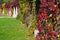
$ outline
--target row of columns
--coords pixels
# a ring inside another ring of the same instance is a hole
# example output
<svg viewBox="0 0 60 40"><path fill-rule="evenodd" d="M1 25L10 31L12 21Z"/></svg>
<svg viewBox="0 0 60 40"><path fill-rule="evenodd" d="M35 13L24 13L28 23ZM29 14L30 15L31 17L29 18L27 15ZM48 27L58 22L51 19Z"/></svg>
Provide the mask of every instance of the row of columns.
<svg viewBox="0 0 60 40"><path fill-rule="evenodd" d="M5 9L3 7L2 12L1 11L2 15L7 15L7 16L10 16L14 18L16 18L18 14L18 7L16 6L17 7L9 8L9 10ZM7 12L5 13L5 12ZM6 11L5 11L6 10Z"/></svg>

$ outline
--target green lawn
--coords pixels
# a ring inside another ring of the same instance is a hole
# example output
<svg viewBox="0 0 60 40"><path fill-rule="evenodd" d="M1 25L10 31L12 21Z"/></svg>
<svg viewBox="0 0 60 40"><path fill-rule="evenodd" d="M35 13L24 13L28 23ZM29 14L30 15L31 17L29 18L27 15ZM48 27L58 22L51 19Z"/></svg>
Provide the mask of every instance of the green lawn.
<svg viewBox="0 0 60 40"><path fill-rule="evenodd" d="M18 20L11 18L0 18L0 40L26 40L26 30L22 23Z"/></svg>

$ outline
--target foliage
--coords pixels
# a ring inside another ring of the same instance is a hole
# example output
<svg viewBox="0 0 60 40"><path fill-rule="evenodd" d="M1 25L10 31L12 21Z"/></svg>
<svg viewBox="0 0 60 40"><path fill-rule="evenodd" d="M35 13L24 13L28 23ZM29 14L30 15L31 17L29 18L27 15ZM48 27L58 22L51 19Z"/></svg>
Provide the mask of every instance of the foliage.
<svg viewBox="0 0 60 40"><path fill-rule="evenodd" d="M19 17L19 20L23 22L24 20L24 14L26 13L27 3L28 5L27 0L19 0L19 2L20 12L17 17L18 19Z"/></svg>
<svg viewBox="0 0 60 40"><path fill-rule="evenodd" d="M12 3L13 6L18 6L19 4L19 0L14 0Z"/></svg>
<svg viewBox="0 0 60 40"><path fill-rule="evenodd" d="M24 22L24 17L25 19L24 15L26 14L26 17L29 12L27 13L25 13L29 10L28 7L30 6L28 1L26 0L20 0L20 5L19 3L20 8L20 12L17 17L17 19L18 19L23 22ZM33 6L31 11L32 11L32 16L30 16L31 14L29 14L28 18L29 17L30 18L29 23L31 23L31 27L26 29L29 31L27 31L27 35L32 35L34 30L34 28L36 24L36 16L35 11L36 13L35 8L35 4L32 4L32 6ZM27 22L28 22L28 21L27 20Z"/></svg>
<svg viewBox="0 0 60 40"><path fill-rule="evenodd" d="M3 2L6 2L4 3L8 2L12 2L14 0L3 0Z"/></svg>
<svg viewBox="0 0 60 40"><path fill-rule="evenodd" d="M5 5L5 8L9 9L11 6L11 5L8 1Z"/></svg>
<svg viewBox="0 0 60 40"><path fill-rule="evenodd" d="M5 7L5 3L3 3L2 5L3 9Z"/></svg>
<svg viewBox="0 0 60 40"><path fill-rule="evenodd" d="M36 25L36 16L34 16L32 20L33 20L32 23L31 27L34 28Z"/></svg>
<svg viewBox="0 0 60 40"><path fill-rule="evenodd" d="M4 10L4 17L7 13L7 11L5 7Z"/></svg>
<svg viewBox="0 0 60 40"><path fill-rule="evenodd" d="M4 3L4 1L2 0L0 0L0 4Z"/></svg>
<svg viewBox="0 0 60 40"><path fill-rule="evenodd" d="M24 16L26 13L28 14L29 12L28 10L29 10L29 7L30 6L28 0L20 0L20 2L19 2L20 4L19 5L20 6L20 13L18 14L17 19L18 19L23 22L25 17ZM33 16L30 17L31 20L30 21L32 21L32 25L31 26L32 28L34 28L36 22L36 16L35 16L35 13L36 11L34 11L36 9L34 8L35 7L34 5L36 4L32 4L33 7L32 7L33 9L31 10L33 15L34 14ZM28 12L28 13L27 12ZM29 14L30 15L30 14ZM32 18L31 18L32 17Z"/></svg>

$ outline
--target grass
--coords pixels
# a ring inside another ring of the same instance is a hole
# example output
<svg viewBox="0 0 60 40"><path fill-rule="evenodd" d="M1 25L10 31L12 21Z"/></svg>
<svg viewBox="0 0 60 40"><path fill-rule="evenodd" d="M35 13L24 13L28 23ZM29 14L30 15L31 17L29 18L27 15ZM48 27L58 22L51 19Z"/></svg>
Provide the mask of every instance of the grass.
<svg viewBox="0 0 60 40"><path fill-rule="evenodd" d="M20 21L13 18L0 18L0 40L30 40L28 39L33 40L34 40L34 39L33 35L29 36L27 36L26 32L27 34L27 30L28 31ZM57 39L60 40L60 37Z"/></svg>
<svg viewBox="0 0 60 40"><path fill-rule="evenodd" d="M23 24L18 20L11 18L0 18L0 40L26 40L26 30Z"/></svg>

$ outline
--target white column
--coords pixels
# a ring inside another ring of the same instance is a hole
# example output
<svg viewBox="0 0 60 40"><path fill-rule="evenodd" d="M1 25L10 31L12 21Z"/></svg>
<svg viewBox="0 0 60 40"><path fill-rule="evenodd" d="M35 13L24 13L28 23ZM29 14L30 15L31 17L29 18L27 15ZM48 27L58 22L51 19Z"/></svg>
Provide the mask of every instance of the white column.
<svg viewBox="0 0 60 40"><path fill-rule="evenodd" d="M4 8L2 11L2 15L4 15Z"/></svg>
<svg viewBox="0 0 60 40"><path fill-rule="evenodd" d="M9 11L9 15L10 17L12 13L10 9Z"/></svg>
<svg viewBox="0 0 60 40"><path fill-rule="evenodd" d="M16 18L16 11L14 6L13 9L13 18Z"/></svg>
<svg viewBox="0 0 60 40"><path fill-rule="evenodd" d="M16 5L16 18L18 14L18 9Z"/></svg>

